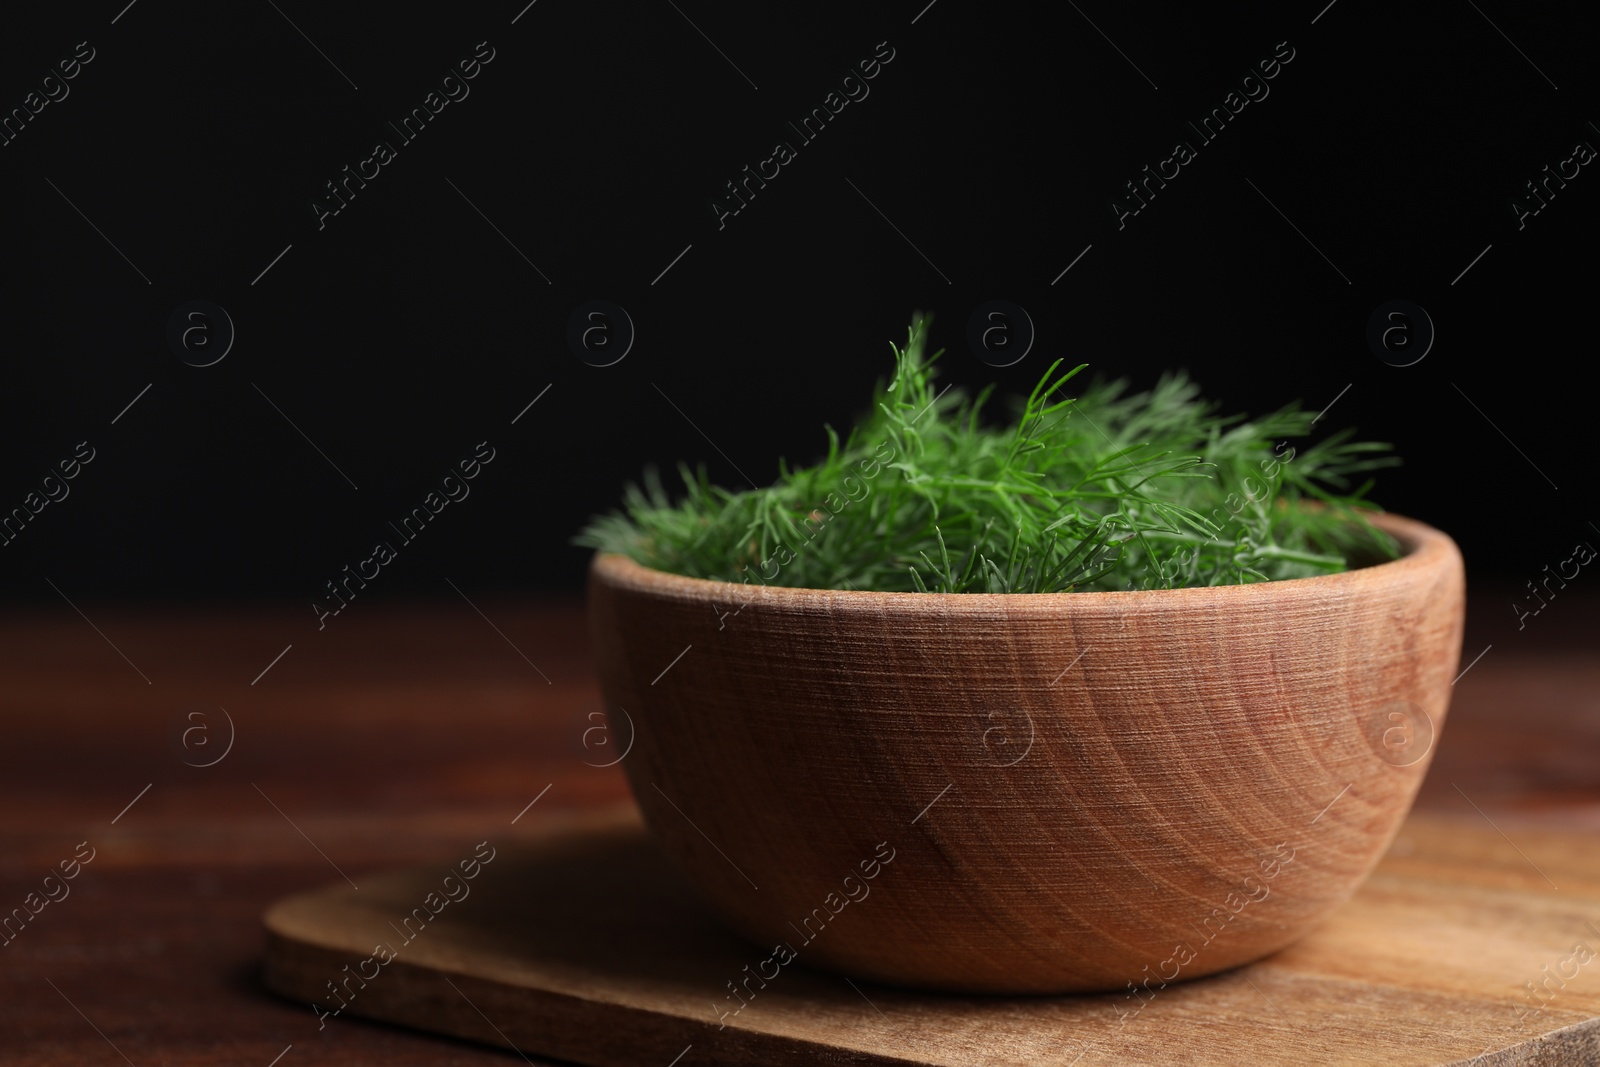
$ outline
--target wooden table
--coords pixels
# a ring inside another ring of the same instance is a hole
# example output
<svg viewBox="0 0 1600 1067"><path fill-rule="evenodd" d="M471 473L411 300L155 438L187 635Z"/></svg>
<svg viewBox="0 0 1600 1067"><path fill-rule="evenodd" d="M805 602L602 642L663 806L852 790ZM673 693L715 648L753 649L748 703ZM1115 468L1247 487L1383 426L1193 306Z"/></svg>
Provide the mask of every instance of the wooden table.
<svg viewBox="0 0 1600 1067"><path fill-rule="evenodd" d="M0 797L0 909L17 908L82 841L95 851L61 900L47 905L0 949L0 1062L24 1064L273 1064L452 1064L516 1062L517 1055L343 1017L322 1028L312 1010L268 994L259 978L262 910L284 894L384 867L468 856L479 840L510 841L573 816L631 802L621 771L587 765L608 760L589 714L601 710L578 602L479 603L484 615L458 604L401 606L365 601L319 630L310 612L86 608L36 611L0 619ZM1536 619L1523 634L1500 624L1504 595L1474 590L1464 661L1495 645L1463 678L1418 808L1516 834L1552 824L1600 835L1600 661L1595 654L1595 601L1567 600L1561 618ZM1524 976L1506 975L1509 996Z"/></svg>

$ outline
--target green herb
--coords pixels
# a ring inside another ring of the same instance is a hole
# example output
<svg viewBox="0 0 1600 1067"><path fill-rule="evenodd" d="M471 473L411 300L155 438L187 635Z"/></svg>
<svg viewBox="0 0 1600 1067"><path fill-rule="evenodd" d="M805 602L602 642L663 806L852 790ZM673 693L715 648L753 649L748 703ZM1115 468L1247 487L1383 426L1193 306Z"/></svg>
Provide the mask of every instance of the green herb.
<svg viewBox="0 0 1600 1067"><path fill-rule="evenodd" d="M628 556L651 568L698 578L816 588L943 592L1043 592L1167 588L1250 583L1338 572L1358 563L1396 556L1395 543L1361 516L1370 482L1352 487L1352 477L1397 462L1385 444L1351 441L1348 429L1301 448L1289 443L1310 433L1315 417L1293 405L1266 417L1221 416L1184 374L1166 374L1150 392L1128 395L1126 382L1095 382L1074 399L1062 391L1085 367L1062 371L1059 359L1004 426L983 419L993 385L971 399L957 388L935 389L935 359L924 355L928 319L914 320L889 385L878 384L871 412L843 440L828 426L828 456L813 466L791 469L781 461L778 481L763 489L732 491L710 484L704 468L679 467L687 492L674 503L653 469L625 492L624 510L593 519L574 543Z"/></svg>

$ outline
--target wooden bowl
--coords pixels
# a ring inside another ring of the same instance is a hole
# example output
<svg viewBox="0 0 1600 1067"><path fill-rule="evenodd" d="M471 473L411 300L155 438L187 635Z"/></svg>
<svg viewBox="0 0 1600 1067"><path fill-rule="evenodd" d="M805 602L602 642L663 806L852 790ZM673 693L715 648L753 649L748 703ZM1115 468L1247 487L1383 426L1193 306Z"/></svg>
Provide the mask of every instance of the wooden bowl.
<svg viewBox="0 0 1600 1067"><path fill-rule="evenodd" d="M615 722L631 721L635 739L623 764L651 832L727 922L752 941L751 966L713 994L737 1008L795 959L860 978L947 991L1018 994L1134 989L1130 997L1258 959L1299 939L1354 893L1385 851L1413 800L1446 714L1464 623L1464 566L1452 539L1430 527L1393 515L1373 519L1403 543L1402 558L1335 575L1243 586L1066 594L917 594L747 586L662 574L616 554L595 557L589 583L590 621L604 694Z"/></svg>

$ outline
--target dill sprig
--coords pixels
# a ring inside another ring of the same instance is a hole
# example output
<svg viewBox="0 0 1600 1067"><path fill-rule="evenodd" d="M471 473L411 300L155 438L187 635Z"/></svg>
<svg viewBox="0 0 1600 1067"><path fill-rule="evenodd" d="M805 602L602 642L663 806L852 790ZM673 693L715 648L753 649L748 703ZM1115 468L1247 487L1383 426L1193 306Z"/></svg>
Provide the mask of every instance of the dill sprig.
<svg viewBox="0 0 1600 1067"><path fill-rule="evenodd" d="M1393 540L1365 520L1368 471L1398 463L1386 444L1353 441L1347 429L1300 448L1289 443L1311 433L1314 416L1294 405L1258 419L1221 415L1184 373L1167 374L1148 392L1130 394L1125 381L1096 381L1071 398L1062 391L1087 365L1064 370L1057 360L1002 426L985 420L992 384L972 399L958 388L935 389L935 355L925 356L927 318L918 317L895 354L896 375L876 386L872 409L842 440L830 425L825 459L795 469L780 460L779 478L767 488L733 491L711 484L704 469L678 465L685 493L673 502L653 468L625 491L622 510L593 519L574 543L631 557L646 566L691 577L811 588L938 592L1049 592L1169 588L1250 583L1326 574L1397 554Z"/></svg>

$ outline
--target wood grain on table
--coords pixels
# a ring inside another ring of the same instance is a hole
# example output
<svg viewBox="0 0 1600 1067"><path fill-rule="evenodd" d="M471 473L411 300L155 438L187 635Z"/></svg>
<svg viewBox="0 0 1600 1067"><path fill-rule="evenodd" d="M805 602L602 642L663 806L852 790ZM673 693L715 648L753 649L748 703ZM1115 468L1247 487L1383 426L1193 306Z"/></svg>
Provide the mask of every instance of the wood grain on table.
<svg viewBox="0 0 1600 1067"><path fill-rule="evenodd" d="M483 616L463 605L402 606L373 602L318 629L309 612L81 606L92 623L63 607L0 619L0 835L0 909L9 914L86 841L94 856L0 951L0 1062L26 1064L272 1064L458 1064L521 1062L515 1054L344 1017L321 1025L313 1009L272 996L260 982L261 912L278 897L381 868L470 857L477 841L511 842L579 816L630 803L625 781L595 729L601 709L578 602L479 602ZM1509 845L1548 826L1600 835L1600 660L1595 655L1595 602L1571 598L1543 635L1492 625L1504 609L1492 592L1470 600L1464 663L1494 645L1460 680L1439 751L1417 806L1428 814L1494 828ZM1527 973L1504 975L1508 1012L1522 999ZM1571 983L1600 984L1600 970L1585 966Z"/></svg>

